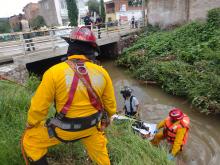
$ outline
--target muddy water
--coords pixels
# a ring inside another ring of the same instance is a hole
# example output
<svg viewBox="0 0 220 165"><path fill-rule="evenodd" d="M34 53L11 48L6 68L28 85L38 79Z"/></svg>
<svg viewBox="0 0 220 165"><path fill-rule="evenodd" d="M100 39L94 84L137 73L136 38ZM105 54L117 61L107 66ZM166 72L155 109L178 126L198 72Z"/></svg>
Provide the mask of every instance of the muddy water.
<svg viewBox="0 0 220 165"><path fill-rule="evenodd" d="M169 95L163 92L160 88L156 87L148 86L141 84L130 76L130 75L123 70L116 67L112 61L105 61L102 63L108 71L113 81L116 96L118 105L118 109L122 109L123 100L120 94L120 87L123 85L127 85L131 86L134 90L134 94L138 99L140 103L141 107L141 115L144 120L152 123L156 123L166 117L169 111L173 107L179 107L190 117L191 121L191 126L188 143L182 153L177 160L179 160L177 164L190 165L220 165L220 116L208 116L199 113L191 108L189 104L183 99L177 98Z"/></svg>

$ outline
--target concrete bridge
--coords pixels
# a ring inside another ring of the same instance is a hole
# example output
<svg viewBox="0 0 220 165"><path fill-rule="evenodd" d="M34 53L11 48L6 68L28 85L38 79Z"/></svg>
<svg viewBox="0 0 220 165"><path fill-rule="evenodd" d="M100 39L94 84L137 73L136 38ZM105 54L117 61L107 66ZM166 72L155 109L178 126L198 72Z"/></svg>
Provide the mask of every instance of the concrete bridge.
<svg viewBox="0 0 220 165"><path fill-rule="evenodd" d="M0 42L0 63L10 62L10 61L16 64L20 64L24 65L28 63L50 58L62 55L66 53L68 45L60 36L67 36L73 28L64 28L66 29L61 29L41 31L36 31L32 33L38 36L32 38L31 42L27 43L29 39L23 39L23 35L26 33L16 33L8 35L4 34L0 36L0 38L9 37L13 41ZM126 23L120 26L116 26L101 28L101 38L97 40L99 46L102 46L114 43L118 43L122 37L126 36L132 33L139 31L141 26L133 30L128 23ZM93 27L93 31L98 39L98 29ZM27 51L28 47L28 43L31 51Z"/></svg>
<svg viewBox="0 0 220 165"><path fill-rule="evenodd" d="M33 32L36 36L32 38L31 42L23 38L24 33L2 34L0 36L0 78L1 80L1 76L20 82L23 82L28 76L29 67L40 63L41 68L47 68L56 63L60 61L60 59L67 51L68 45L60 36L68 36L72 28L64 28L66 29L61 29L41 31L37 31ZM96 40L98 44L101 48L101 53L109 55L113 53L117 54L119 52L125 47L129 45L130 38L137 32L141 30L142 25L135 29L132 29L128 23L120 26L116 26L101 28L101 38ZM94 28L93 27L93 31L97 38L98 34L98 29ZM58 60L51 63L47 63L52 60ZM11 41L1 42L2 41L7 39ZM30 48L30 51L27 49Z"/></svg>

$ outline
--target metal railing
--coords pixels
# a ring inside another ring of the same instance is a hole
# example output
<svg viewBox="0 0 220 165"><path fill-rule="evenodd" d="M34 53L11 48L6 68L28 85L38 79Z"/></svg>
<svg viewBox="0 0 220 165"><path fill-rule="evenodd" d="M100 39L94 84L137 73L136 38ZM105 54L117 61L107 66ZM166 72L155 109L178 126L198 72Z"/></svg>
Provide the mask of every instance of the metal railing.
<svg viewBox="0 0 220 165"><path fill-rule="evenodd" d="M48 51L49 49L54 55L58 48L65 48L68 46L66 42L62 39L61 40L61 36L68 36L70 32L73 28L64 28L62 29L53 29L37 31L33 31L28 33L16 33L4 34L0 34L0 61L3 59L11 58L14 56L22 55L26 55ZM121 24L113 22L114 23L107 23L99 25L100 26L95 25L91 25L91 29L94 33L96 36L98 40L106 39L107 40L111 37L125 35L123 34L128 34L137 30L138 29L131 29L131 24L128 22ZM138 28L142 28L141 20L138 24ZM10 40L4 41L1 38L3 38L6 37Z"/></svg>

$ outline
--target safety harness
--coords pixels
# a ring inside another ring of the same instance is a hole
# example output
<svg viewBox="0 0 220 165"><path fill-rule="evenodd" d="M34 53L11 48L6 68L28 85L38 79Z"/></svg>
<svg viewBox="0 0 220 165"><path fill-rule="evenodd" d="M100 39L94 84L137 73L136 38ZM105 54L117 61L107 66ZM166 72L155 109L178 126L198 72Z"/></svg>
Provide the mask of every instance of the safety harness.
<svg viewBox="0 0 220 165"><path fill-rule="evenodd" d="M57 127L63 130L73 132L84 130L92 127L97 125L99 123L105 112L101 101L98 95L94 89L92 87L88 72L86 68L84 63L89 60L83 60L75 59L71 61L69 60L65 61L74 72L75 73L73 79L69 93L69 96L67 101L61 111L54 116L54 117L50 118L46 121L46 125L48 128L48 133L50 137L55 137L59 140L63 142L72 142L77 140L70 141L61 139L56 133L55 128ZM81 81L86 88L88 93L89 98L92 105L92 106L98 110L98 112L87 117L71 118L66 117L66 115L72 103L78 84L79 80ZM79 140L81 139L76 139Z"/></svg>

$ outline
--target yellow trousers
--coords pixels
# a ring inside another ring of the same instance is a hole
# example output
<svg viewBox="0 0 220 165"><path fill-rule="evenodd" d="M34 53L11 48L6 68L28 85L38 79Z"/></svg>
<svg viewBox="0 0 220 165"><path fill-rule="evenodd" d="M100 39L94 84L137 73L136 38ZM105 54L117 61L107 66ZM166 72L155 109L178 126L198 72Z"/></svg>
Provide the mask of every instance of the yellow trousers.
<svg viewBox="0 0 220 165"><path fill-rule="evenodd" d="M75 132L69 132L58 129L56 129L56 131L59 137L63 138L65 140L73 140L78 139L83 137L87 137L80 140L83 144L86 149L88 154L91 159L99 165L110 165L110 162L106 145L107 144L107 140L103 133L104 132L99 132L96 127L93 127L86 130ZM62 143L55 138L50 138L48 134L47 128L44 125L44 123L42 123L36 127L29 129L26 130L23 141L23 146L26 153L28 157L32 159L33 161L37 161L38 160L46 154L48 150L48 147L56 145L60 143ZM88 137L85 136L90 136Z"/></svg>

